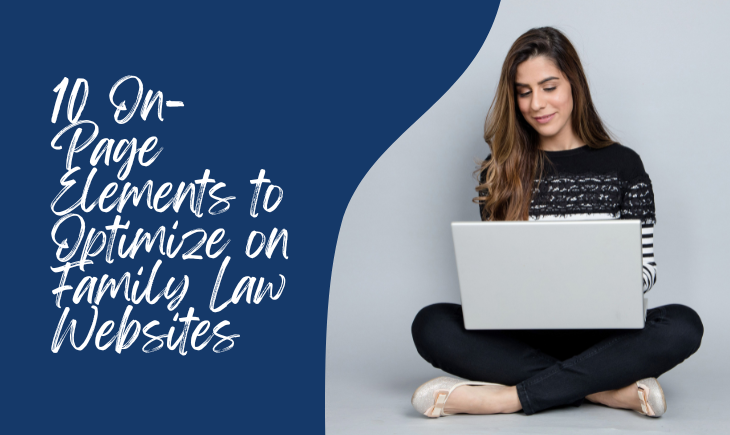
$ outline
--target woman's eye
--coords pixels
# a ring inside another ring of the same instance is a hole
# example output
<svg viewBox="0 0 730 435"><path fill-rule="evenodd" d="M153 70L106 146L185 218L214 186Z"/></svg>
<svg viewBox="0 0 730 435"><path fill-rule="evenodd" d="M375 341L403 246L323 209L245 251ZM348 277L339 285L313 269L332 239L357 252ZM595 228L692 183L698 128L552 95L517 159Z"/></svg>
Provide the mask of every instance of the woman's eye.
<svg viewBox="0 0 730 435"><path fill-rule="evenodd" d="M519 98L520 97L524 97L530 94L531 92L532 91L528 91L523 93L518 93ZM543 90L548 91L552 91L556 89L556 87L552 87L550 88L546 88Z"/></svg>

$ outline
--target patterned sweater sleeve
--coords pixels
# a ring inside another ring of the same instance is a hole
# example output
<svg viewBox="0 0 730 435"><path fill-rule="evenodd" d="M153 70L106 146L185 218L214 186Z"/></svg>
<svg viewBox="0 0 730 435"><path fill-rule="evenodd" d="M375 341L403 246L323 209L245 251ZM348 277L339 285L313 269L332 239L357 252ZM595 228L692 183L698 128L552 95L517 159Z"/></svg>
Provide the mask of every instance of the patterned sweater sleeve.
<svg viewBox="0 0 730 435"><path fill-rule="evenodd" d="M650 291L657 281L657 267L654 256L654 227L656 223L654 196L651 180L644 170L643 166L639 161L640 171L636 176L625 182L621 206L621 219L640 219L642 224L643 289L644 294Z"/></svg>

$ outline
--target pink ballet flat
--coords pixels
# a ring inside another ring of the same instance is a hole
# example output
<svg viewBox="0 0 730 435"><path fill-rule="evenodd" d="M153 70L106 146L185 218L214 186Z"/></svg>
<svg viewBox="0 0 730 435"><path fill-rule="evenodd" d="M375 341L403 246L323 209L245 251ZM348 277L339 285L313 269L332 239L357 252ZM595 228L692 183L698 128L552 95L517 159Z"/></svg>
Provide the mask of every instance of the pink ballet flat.
<svg viewBox="0 0 730 435"><path fill-rule="evenodd" d="M659 417L665 413L667 407L663 391L657 379L653 377L640 380L636 382L638 389L638 393L641 403L642 410L640 414L652 417Z"/></svg>
<svg viewBox="0 0 730 435"><path fill-rule="evenodd" d="M451 393L458 387L464 385L503 385L501 384L473 381L465 381L460 379L442 376L433 379L420 386L414 393L411 400L413 407L420 413L432 418L443 417L451 414L443 412L447 400Z"/></svg>

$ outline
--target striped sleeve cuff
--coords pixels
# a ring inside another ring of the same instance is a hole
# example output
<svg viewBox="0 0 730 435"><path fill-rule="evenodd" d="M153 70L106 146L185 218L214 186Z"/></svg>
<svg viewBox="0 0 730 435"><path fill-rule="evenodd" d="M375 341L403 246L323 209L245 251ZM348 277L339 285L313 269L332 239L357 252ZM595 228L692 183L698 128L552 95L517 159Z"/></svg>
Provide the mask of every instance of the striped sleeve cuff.
<svg viewBox="0 0 730 435"><path fill-rule="evenodd" d="M643 292L646 293L655 285L657 277L657 268L654 256L654 247L653 243L654 231L654 224L650 223L642 223L642 240L643 274Z"/></svg>

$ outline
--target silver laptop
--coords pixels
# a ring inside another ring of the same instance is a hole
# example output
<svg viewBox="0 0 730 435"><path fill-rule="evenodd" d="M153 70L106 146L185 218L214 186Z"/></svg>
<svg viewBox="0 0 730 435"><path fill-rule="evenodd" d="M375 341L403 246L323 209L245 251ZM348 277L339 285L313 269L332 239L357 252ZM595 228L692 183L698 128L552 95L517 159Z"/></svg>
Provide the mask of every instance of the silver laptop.
<svg viewBox="0 0 730 435"><path fill-rule="evenodd" d="M647 303L642 290L642 244L640 220L626 220L458 222L452 222L452 227L465 329L592 329L607 328L638 329L644 327Z"/></svg>

